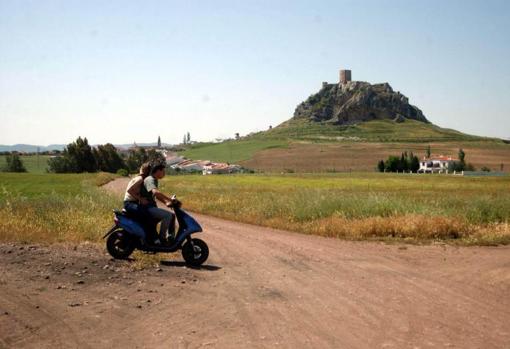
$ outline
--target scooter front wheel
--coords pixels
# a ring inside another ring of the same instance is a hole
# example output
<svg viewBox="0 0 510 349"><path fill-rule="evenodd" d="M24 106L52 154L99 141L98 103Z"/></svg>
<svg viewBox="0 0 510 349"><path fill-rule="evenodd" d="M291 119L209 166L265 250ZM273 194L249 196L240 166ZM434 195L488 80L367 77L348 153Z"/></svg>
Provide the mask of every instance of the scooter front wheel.
<svg viewBox="0 0 510 349"><path fill-rule="evenodd" d="M207 260L209 253L209 249L207 245L203 240L199 239L194 239L185 243L182 248L182 255L186 263L193 266L199 266L203 264Z"/></svg>
<svg viewBox="0 0 510 349"><path fill-rule="evenodd" d="M132 238L123 230L119 229L110 234L108 237L106 244L107 249L110 255L116 259L125 259L129 257L135 248L135 244Z"/></svg>

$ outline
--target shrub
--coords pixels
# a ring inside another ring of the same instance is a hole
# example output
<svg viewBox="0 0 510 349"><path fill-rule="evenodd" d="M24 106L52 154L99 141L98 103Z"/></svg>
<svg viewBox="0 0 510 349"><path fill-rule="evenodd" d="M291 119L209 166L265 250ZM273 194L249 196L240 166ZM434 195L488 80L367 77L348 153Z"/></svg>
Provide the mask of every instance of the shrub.
<svg viewBox="0 0 510 349"><path fill-rule="evenodd" d="M5 172L27 172L26 168L24 166L22 161L17 153L14 153L6 155L6 165L4 169L2 170Z"/></svg>
<svg viewBox="0 0 510 349"><path fill-rule="evenodd" d="M117 170L116 174L120 176L125 177L129 176L129 172L126 169L122 168Z"/></svg>

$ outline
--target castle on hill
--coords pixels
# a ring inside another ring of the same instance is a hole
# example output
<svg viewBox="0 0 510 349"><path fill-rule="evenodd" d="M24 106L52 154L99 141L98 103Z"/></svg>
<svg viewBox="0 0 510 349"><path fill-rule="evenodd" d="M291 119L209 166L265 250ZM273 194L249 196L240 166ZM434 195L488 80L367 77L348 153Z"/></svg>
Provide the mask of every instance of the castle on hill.
<svg viewBox="0 0 510 349"><path fill-rule="evenodd" d="M347 83L352 81L352 74L351 70L349 70L341 69L339 72L339 84L344 85L342 84L347 84ZM328 82L322 82L322 87L326 87L328 84Z"/></svg>

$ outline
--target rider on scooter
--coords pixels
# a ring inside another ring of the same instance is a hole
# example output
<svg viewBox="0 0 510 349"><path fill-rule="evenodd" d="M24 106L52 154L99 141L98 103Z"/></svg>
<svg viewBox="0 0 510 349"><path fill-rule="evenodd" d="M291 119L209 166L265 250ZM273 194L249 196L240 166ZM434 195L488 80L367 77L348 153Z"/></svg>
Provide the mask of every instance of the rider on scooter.
<svg viewBox="0 0 510 349"><path fill-rule="evenodd" d="M149 202L146 206L149 215L161 222L159 235L159 239L155 240L155 244L159 244L163 241L173 241L174 237L175 222L175 218L174 214L166 210L157 207L156 199L167 206L171 206L173 201L172 198L159 191L158 186L158 180L162 179L165 175L165 165L161 164L157 164L151 168L151 175L146 177L140 192L141 196Z"/></svg>

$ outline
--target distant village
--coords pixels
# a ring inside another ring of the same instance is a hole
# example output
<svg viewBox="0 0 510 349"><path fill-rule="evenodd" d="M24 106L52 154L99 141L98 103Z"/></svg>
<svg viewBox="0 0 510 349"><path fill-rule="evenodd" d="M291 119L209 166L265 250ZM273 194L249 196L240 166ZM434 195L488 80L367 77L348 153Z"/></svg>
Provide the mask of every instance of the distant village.
<svg viewBox="0 0 510 349"><path fill-rule="evenodd" d="M195 174L199 173L204 175L254 172L237 164L196 159L189 159L179 154L189 146L197 143L190 140L189 132L184 135L183 142L177 145L163 144L159 135L156 143L138 143L114 145L110 144L89 146L86 139L77 138L77 142L89 148L90 156L95 157L91 161L94 166L90 167L80 163L80 168L69 167L64 159L66 152L61 150L51 149L41 149L37 146L23 145L26 149L19 151L4 151L0 153L8 158L9 154L27 155L36 155L39 162L39 155L48 155L48 171L57 173L78 172L91 172L100 171L116 173L119 169L127 173L135 171L147 158L165 162L169 173L176 174ZM380 160L375 168L381 172L436 174L473 175L496 176L504 174L504 164L501 162L499 171L493 171L484 165L478 172L472 164L465 162L465 152L459 148L459 160L454 160L452 156L446 155L431 155L430 146L426 148L427 155L420 159L412 153L404 152L400 156L390 155L387 160ZM237 132L232 140L239 140L240 136ZM112 152L117 154L117 160L112 156ZM116 163L108 165L104 161ZM55 145L63 148L65 145Z"/></svg>
<svg viewBox="0 0 510 349"><path fill-rule="evenodd" d="M123 155L127 156L130 151L139 148L143 148L146 150L154 150L162 155L165 160L167 168L168 168L176 172L187 173L201 173L204 175L242 173L245 169L239 165L220 162L215 162L207 160L192 160L180 155L174 151L162 146L160 138L158 137L157 145L153 146L149 146L145 145L141 146L135 143L130 147L117 147L118 151ZM192 144L195 143L189 140L189 133L185 136L183 144Z"/></svg>

